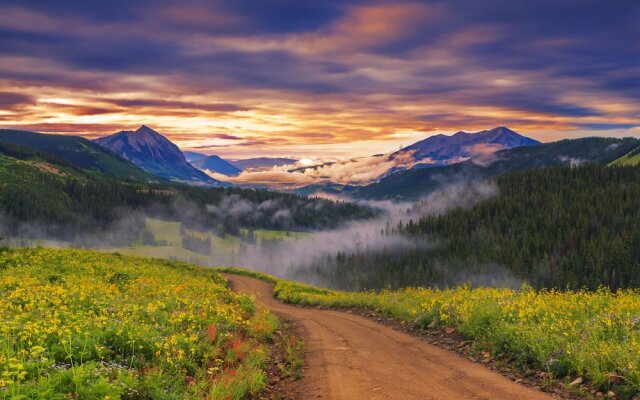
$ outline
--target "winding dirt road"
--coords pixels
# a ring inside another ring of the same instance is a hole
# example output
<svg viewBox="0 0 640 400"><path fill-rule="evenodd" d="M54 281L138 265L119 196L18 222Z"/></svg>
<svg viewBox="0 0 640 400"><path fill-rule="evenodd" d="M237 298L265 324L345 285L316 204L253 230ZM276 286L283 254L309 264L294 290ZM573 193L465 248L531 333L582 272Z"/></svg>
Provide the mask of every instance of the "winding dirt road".
<svg viewBox="0 0 640 400"><path fill-rule="evenodd" d="M411 336L359 316L343 312L301 308L283 304L273 298L271 284L244 276L226 275L233 290L251 293L268 308L281 318L291 321L301 330L305 346L305 375L293 390L296 398L307 399L311 398L350 400L381 399L496 399L545 400L554 399L550 395L522 386L486 368Z"/></svg>

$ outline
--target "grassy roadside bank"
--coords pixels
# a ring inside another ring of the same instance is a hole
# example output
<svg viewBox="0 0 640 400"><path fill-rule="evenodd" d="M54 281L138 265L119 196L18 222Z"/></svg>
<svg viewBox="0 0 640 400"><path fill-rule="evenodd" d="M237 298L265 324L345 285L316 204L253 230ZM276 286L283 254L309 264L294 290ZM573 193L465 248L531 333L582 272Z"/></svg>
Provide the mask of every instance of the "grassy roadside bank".
<svg viewBox="0 0 640 400"><path fill-rule="evenodd" d="M82 250L28 249L0 249L0 399L36 398L41 399L241 399L259 393L266 388L274 344L282 340L278 320L266 310L255 306L250 297L229 291L222 277L214 271L183 263Z"/></svg>
<svg viewBox="0 0 640 400"><path fill-rule="evenodd" d="M487 288L473 289L467 287L445 290L413 288L396 291L364 292L359 293L328 290L280 279L251 271L226 268L225 272L242 274L274 283L274 294L280 300L293 304L339 308L357 308L374 311L423 329L455 328L473 342L478 351L488 352L493 357L503 356L511 364L520 369L544 370L551 379L572 379L579 377L607 396L623 399L635 398L640 391L640 293L634 289L615 293L605 290L594 291L535 291L526 287L519 290Z"/></svg>

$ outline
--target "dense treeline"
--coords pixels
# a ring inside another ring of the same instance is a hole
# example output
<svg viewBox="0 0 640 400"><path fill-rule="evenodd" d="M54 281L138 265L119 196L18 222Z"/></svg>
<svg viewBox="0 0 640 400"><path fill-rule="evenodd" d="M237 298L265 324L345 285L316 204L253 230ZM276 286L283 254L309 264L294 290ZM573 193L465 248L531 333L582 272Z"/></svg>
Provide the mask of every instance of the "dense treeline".
<svg viewBox="0 0 640 400"><path fill-rule="evenodd" d="M45 173L30 174L31 181L27 184L5 184L0 192L0 210L2 214L5 233L10 234L17 232L21 234L40 238L49 237L58 239L75 241L90 233L96 234L114 228L113 223L126 217L130 229L123 229L113 236L120 242L125 243L136 238L144 224L136 211L150 204L169 204L169 196L160 192L142 190L138 187L109 180L99 181L80 181Z"/></svg>
<svg viewBox="0 0 640 400"><path fill-rule="evenodd" d="M399 251L360 252L355 254L340 254L319 264L312 272L333 285L340 276L340 286L350 288L429 285L447 286L461 283L517 285L521 279L537 287L573 288L606 286L613 289L640 286L640 167L605 167L594 165L585 165L577 168L556 167L509 174L496 178L500 194L469 209L460 208L441 216L426 216L416 222L410 221L395 230L416 241L416 248ZM320 265L330 266L323 270Z"/></svg>
<svg viewBox="0 0 640 400"><path fill-rule="evenodd" d="M180 190L185 198L203 208L197 213L206 215L212 222L208 225L215 223L224 225L228 233L237 234L239 227L249 227L286 230L308 230L334 228L347 220L369 218L374 214L367 208L347 202L303 197L297 195L263 190L244 189L231 187L222 189L218 188L184 187Z"/></svg>
<svg viewBox="0 0 640 400"><path fill-rule="evenodd" d="M506 175L497 180L501 195L469 210L459 209L445 216L425 217L415 224L409 224L404 231L414 235L437 235L446 239L445 248L462 258L472 256L481 261L493 261L506 266L518 276L544 287L595 287L605 285L612 288L640 286L640 168L634 167L609 168L593 165L577 168L553 168Z"/></svg>

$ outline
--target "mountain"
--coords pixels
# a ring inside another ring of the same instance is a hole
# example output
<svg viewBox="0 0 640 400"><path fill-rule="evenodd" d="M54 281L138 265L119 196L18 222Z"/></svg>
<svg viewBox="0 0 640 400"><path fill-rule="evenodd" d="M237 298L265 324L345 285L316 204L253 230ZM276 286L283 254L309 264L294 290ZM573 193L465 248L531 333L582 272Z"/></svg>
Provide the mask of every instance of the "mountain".
<svg viewBox="0 0 640 400"><path fill-rule="evenodd" d="M192 165L201 170L207 170L228 176L234 176L239 174L243 171L215 154L210 156L206 156L202 158L199 158L191 162Z"/></svg>
<svg viewBox="0 0 640 400"><path fill-rule="evenodd" d="M222 183L210 177L187 162L185 157L178 147L162 135L150 128L144 125L135 131L122 131L93 141L99 145L117 154L148 172L159 177L175 181L221 185Z"/></svg>
<svg viewBox="0 0 640 400"><path fill-rule="evenodd" d="M195 152L187 151L183 151L183 153L187 161L187 162L192 163L192 161L194 161L207 157L207 155L205 154Z"/></svg>
<svg viewBox="0 0 640 400"><path fill-rule="evenodd" d="M568 165L575 166L587 163L606 165L626 154L640 145L640 141L632 138L619 139L594 137L581 139L565 140L533 146L520 147L499 151L493 154L477 156L465 162L427 168L414 167L410 170L395 173L377 182L356 189L351 195L356 198L373 199L415 200L448 185L463 184L486 180L510 172L521 171L558 165Z"/></svg>
<svg viewBox="0 0 640 400"><path fill-rule="evenodd" d="M0 129L0 142L21 146L59 158L76 167L97 172L117 178L145 181L158 180L156 177L144 171L132 163L88 140L77 136L44 134L26 131Z"/></svg>
<svg viewBox="0 0 640 400"><path fill-rule="evenodd" d="M450 136L440 134L430 137L400 150L393 154L392 158L398 157L402 155L411 154L414 160L429 164L438 165L450 164L463 161L477 155L488 154L496 151L523 146L529 146L541 144L537 141L521 135L505 127L498 127L493 129L481 131L476 133L458 132Z"/></svg>
<svg viewBox="0 0 640 400"><path fill-rule="evenodd" d="M260 158L255 158L236 160L232 160L231 163L236 167L242 170L250 168L256 169L259 168L270 168L276 166L286 165L290 165L295 164L298 160L287 158L278 158L258 157Z"/></svg>

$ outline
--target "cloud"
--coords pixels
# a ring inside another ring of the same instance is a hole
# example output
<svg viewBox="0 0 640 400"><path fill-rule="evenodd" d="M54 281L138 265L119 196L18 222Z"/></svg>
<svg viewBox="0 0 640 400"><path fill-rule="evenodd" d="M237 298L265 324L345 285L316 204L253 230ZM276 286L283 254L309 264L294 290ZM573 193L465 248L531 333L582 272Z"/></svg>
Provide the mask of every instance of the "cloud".
<svg viewBox="0 0 640 400"><path fill-rule="evenodd" d="M263 184L272 186L293 187L303 186L317 182L317 179L301 172L295 172L291 173L284 170L275 168L267 171L244 171L237 176L231 177L216 173L205 169L206 173L215 179L231 182L238 184L245 184L258 185Z"/></svg>
<svg viewBox="0 0 640 400"><path fill-rule="evenodd" d="M35 101L34 97L20 93L6 92L0 92L0 107L6 110L20 109L26 106L34 105Z"/></svg>
<svg viewBox="0 0 640 400"><path fill-rule="evenodd" d="M554 138L575 135L587 129L597 131L617 129L638 133L640 96L638 46L640 3L624 0L612 7L597 0L528 2L453 0L449 2L329 0L321 2L262 1L238 0L233 2L192 0L156 2L115 0L108 5L74 1L34 2L7 0L0 5L0 82L4 92L23 94L28 101L3 110L2 125L65 127L60 133L105 134L113 127L149 123L184 145L202 146L196 138L180 139L180 135L220 133L252 139L235 148L219 147L221 154L275 154L285 144L292 150L318 153L325 143L341 144L336 149L352 155L363 155L363 145L378 146L376 152L385 152L401 143L397 134L408 130L429 135L435 132L469 130L505 125L535 137L538 132L554 132ZM63 107L46 99L72 99Z"/></svg>
<svg viewBox="0 0 640 400"><path fill-rule="evenodd" d="M409 168L416 164L411 152L405 152L393 157L389 154L384 155L349 159L301 160L292 165L277 166L267 170L246 170L234 177L223 176L211 171L205 171L211 176L217 179L243 184L267 184L286 187L296 187L314 183L327 182L349 185L359 185L369 183L379 179L395 170Z"/></svg>
<svg viewBox="0 0 640 400"><path fill-rule="evenodd" d="M171 101L151 99L118 99L112 101L113 104L124 107L138 107L154 109L187 109L220 112L230 112L247 111L250 109L235 104L227 103L215 103L211 104L179 101Z"/></svg>
<svg viewBox="0 0 640 400"><path fill-rule="evenodd" d="M585 163L587 161L579 158L575 158L567 156L559 156L558 159L562 162L572 167L577 167Z"/></svg>
<svg viewBox="0 0 640 400"><path fill-rule="evenodd" d="M638 123L631 123L627 124L623 123L622 124L616 123L589 123L577 124L581 128L592 130L609 130L620 129L627 130L635 127L640 126L640 122Z"/></svg>

